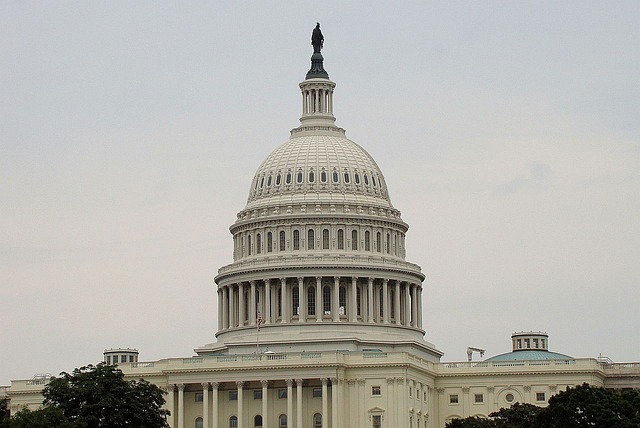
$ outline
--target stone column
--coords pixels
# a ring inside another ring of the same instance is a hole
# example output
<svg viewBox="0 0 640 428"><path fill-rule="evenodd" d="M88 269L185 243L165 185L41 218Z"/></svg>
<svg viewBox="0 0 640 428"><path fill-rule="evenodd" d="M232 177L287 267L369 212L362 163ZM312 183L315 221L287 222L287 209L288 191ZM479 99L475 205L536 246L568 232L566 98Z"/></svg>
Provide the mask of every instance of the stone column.
<svg viewBox="0 0 640 428"><path fill-rule="evenodd" d="M417 313L417 323L418 328L422 328L422 320L423 316L422 312L423 310L422 293L422 286L418 285L417 292L417 302L418 306Z"/></svg>
<svg viewBox="0 0 640 428"><path fill-rule="evenodd" d="M217 304L218 309L217 313L218 323L218 329L221 330L224 328L223 325L223 301L222 297L223 297L222 289L220 287L217 291L217 300L218 306Z"/></svg>
<svg viewBox="0 0 640 428"><path fill-rule="evenodd" d="M265 313L264 317L265 321L265 324L270 324L272 321L271 315L272 311L271 306L271 296L270 279L266 279L264 280L265 286L264 300L265 302Z"/></svg>
<svg viewBox="0 0 640 428"><path fill-rule="evenodd" d="M251 279L250 284L249 309L249 324L251 325L255 325L256 323L256 301L255 296L256 294L255 281Z"/></svg>
<svg viewBox="0 0 640 428"><path fill-rule="evenodd" d="M243 401L243 391L244 381L237 381L237 406L238 428L244 428L244 422Z"/></svg>
<svg viewBox="0 0 640 428"><path fill-rule="evenodd" d="M383 320L384 324L389 324L390 315L389 312L390 308L388 296L389 295L388 290L388 279L384 278L386 279L383 279L383 290L382 294L383 298Z"/></svg>
<svg viewBox="0 0 640 428"><path fill-rule="evenodd" d="M332 320L335 322L339 321L340 317L339 312L339 277L334 277L334 283L332 295Z"/></svg>
<svg viewBox="0 0 640 428"><path fill-rule="evenodd" d="M177 385L178 389L178 428L184 428L184 393L185 385L183 384L179 384Z"/></svg>
<svg viewBox="0 0 640 428"><path fill-rule="evenodd" d="M396 426L400 427L404 426L408 426L408 409L409 409L407 397L408 393L404 378L396 378L397 395L397 403L398 409L396 421Z"/></svg>
<svg viewBox="0 0 640 428"><path fill-rule="evenodd" d="M323 294L322 290L321 277L316 277L316 289L315 293L316 301L315 300L316 308L316 322L322 322L323 309L322 300Z"/></svg>
<svg viewBox="0 0 640 428"><path fill-rule="evenodd" d="M387 413L385 417L388 421L393 421L395 417L395 409L394 409L397 398L394 386L395 386L395 378L387 378L387 390L383 392L387 398Z"/></svg>
<svg viewBox="0 0 640 428"><path fill-rule="evenodd" d="M269 418L268 413L268 380L261 380L262 390L262 412L263 424L263 428L269 428L269 424L268 422Z"/></svg>
<svg viewBox="0 0 640 428"><path fill-rule="evenodd" d="M306 297L304 291L304 277L298 277L298 293L299 297L298 306L298 314L299 322L302 323L306 321Z"/></svg>
<svg viewBox="0 0 640 428"><path fill-rule="evenodd" d="M332 403L331 416L332 421L331 426L333 428L339 428L338 421L338 378L331 378Z"/></svg>
<svg viewBox="0 0 640 428"><path fill-rule="evenodd" d="M357 392L358 402L357 417L355 422L357 427L363 426L363 421L366 420L366 411L365 398L366 390L365 392L366 380L364 379L357 379L358 387ZM386 426L390 426L388 422ZM389 422L393 420L388 419Z"/></svg>
<svg viewBox="0 0 640 428"><path fill-rule="evenodd" d="M280 303L281 307L281 323L289 323L288 310L288 300L287 295L286 278L280 278L281 286L281 299Z"/></svg>
<svg viewBox="0 0 640 428"><path fill-rule="evenodd" d="M296 379L296 391L297 411L296 416L297 420L296 424L296 428L303 428L303 379Z"/></svg>
<svg viewBox="0 0 640 428"><path fill-rule="evenodd" d="M287 391L287 428L292 428L293 424L292 420L293 418L293 387L292 389L293 379L286 379Z"/></svg>
<svg viewBox="0 0 640 428"><path fill-rule="evenodd" d="M495 400L494 393L495 389L494 386L488 386L487 388L488 398L487 396L488 409L488 413L490 413L498 410L497 407Z"/></svg>
<svg viewBox="0 0 640 428"><path fill-rule="evenodd" d="M328 382L327 378L321 378L322 390L322 428L329 428L328 419L328 388L327 386Z"/></svg>
<svg viewBox="0 0 640 428"><path fill-rule="evenodd" d="M205 428L209 428L209 384L208 382L204 382L202 383L203 391L203 427Z"/></svg>
<svg viewBox="0 0 640 428"><path fill-rule="evenodd" d="M244 288L244 284L245 283L241 282L238 285L238 311L239 315L238 320L238 326L240 327L244 326L245 319L246 315L245 314L245 309Z"/></svg>
<svg viewBox="0 0 640 428"><path fill-rule="evenodd" d="M171 428L175 428L175 394L174 396L175 389L175 385L170 383L167 387L168 394L166 402L166 408L169 410L170 414L168 417L168 423Z"/></svg>
<svg viewBox="0 0 640 428"><path fill-rule="evenodd" d="M219 428L219 390L218 392L219 382L211 382L212 390L212 428ZM209 427L204 427L207 428Z"/></svg>
<svg viewBox="0 0 640 428"><path fill-rule="evenodd" d="M417 327L417 303L416 292L417 286L416 284L412 284L411 291L411 325L415 327Z"/></svg>
<svg viewBox="0 0 640 428"><path fill-rule="evenodd" d="M394 313L395 317L395 324L400 326L401 322L400 297L400 281L396 281L395 283L394 304L395 309Z"/></svg>
<svg viewBox="0 0 640 428"><path fill-rule="evenodd" d="M367 308L368 322L372 323L374 322L373 315L373 278L368 278L368 297Z"/></svg>
<svg viewBox="0 0 640 428"><path fill-rule="evenodd" d="M228 304L229 306L228 297L228 286L223 286L222 291L222 302L223 300L222 311L223 314L222 319L222 324L221 328L224 329L228 329L229 327L229 309Z"/></svg>
<svg viewBox="0 0 640 428"><path fill-rule="evenodd" d="M470 396L469 398L470 387L466 386L465 385L462 389L463 395L461 398L462 402L463 415L463 418L470 416Z"/></svg>
<svg viewBox="0 0 640 428"><path fill-rule="evenodd" d="M357 322L357 277L352 277L351 292L350 307L348 308L349 318L350 322Z"/></svg>

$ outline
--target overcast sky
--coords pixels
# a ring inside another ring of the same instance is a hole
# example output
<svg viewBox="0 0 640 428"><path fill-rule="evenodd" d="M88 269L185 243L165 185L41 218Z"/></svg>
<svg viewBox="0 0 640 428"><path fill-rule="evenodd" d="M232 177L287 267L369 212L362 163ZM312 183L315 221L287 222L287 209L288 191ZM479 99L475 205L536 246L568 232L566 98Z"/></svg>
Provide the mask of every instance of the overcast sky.
<svg viewBox="0 0 640 428"><path fill-rule="evenodd" d="M510 351L510 333L523 330L548 331L552 350L578 357L607 356L617 361L640 361L640 2L531 1L475 2L295 2L160 2L2 1L0 9L0 384L46 372L54 374L100 360L105 347L137 347L143 360L193 355L193 348L213 341L217 322L214 277L219 267L232 261L232 238L228 229L246 202L250 182L261 161L287 138L302 112L298 85L309 68L311 30L319 20L325 37L325 67L337 85L334 98L337 123L376 159L385 176L393 203L409 226L407 260L421 265L426 275L424 299L426 338L445 353L443 360L465 360L467 345L485 348L488 356Z"/></svg>

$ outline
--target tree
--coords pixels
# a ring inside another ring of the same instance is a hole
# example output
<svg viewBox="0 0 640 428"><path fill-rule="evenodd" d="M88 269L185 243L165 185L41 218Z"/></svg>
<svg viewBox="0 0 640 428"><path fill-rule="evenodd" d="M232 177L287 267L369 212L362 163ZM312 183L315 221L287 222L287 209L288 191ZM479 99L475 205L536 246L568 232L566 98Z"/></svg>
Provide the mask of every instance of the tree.
<svg viewBox="0 0 640 428"><path fill-rule="evenodd" d="M5 397L4 399L0 399L0 428L8 428L9 424L10 412L8 408L8 401Z"/></svg>
<svg viewBox="0 0 640 428"><path fill-rule="evenodd" d="M479 417L467 417L460 419L454 419L450 422L446 423L445 428L495 428L495 423L491 420Z"/></svg>
<svg viewBox="0 0 640 428"><path fill-rule="evenodd" d="M594 387L586 383L563 391L549 399L549 406L540 415L538 426L549 428L579 428L583 427L598 428L635 428L640 427L640 392L631 390L621 392L600 387Z"/></svg>
<svg viewBox="0 0 640 428"><path fill-rule="evenodd" d="M62 413L61 410L54 407L44 407L34 411L25 408L16 413L11 419L7 427L12 428L73 428L73 426Z"/></svg>
<svg viewBox="0 0 640 428"><path fill-rule="evenodd" d="M43 390L44 404L59 409L64 417L77 428L113 428L126 427L149 428L163 428L169 426L166 420L169 411L162 408L165 401L163 396L164 392L158 387L144 380L136 381L127 381L121 371L114 366L101 363L96 366L91 365L74 369L71 374L64 372L58 377L54 377Z"/></svg>
<svg viewBox="0 0 640 428"><path fill-rule="evenodd" d="M495 422L495 427L500 428L536 428L540 426L537 422L538 415L545 410L541 407L531 404L526 404L517 403L507 408L502 408L498 411L494 412L489 415Z"/></svg>

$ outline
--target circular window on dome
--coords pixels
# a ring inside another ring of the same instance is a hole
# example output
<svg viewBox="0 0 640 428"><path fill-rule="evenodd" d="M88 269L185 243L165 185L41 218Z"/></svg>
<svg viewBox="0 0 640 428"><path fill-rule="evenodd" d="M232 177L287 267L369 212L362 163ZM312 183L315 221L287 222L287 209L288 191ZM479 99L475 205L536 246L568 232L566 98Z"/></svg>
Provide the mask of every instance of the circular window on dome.
<svg viewBox="0 0 640 428"><path fill-rule="evenodd" d="M297 183L299 184L303 182L303 173L302 171L298 171L297 176Z"/></svg>
<svg viewBox="0 0 640 428"><path fill-rule="evenodd" d="M369 183L369 179L367 174L364 174L364 181L365 185L367 185L368 187Z"/></svg>
<svg viewBox="0 0 640 428"><path fill-rule="evenodd" d="M309 175L309 182L312 183L313 183L315 179L315 175L313 170L310 170Z"/></svg>
<svg viewBox="0 0 640 428"><path fill-rule="evenodd" d="M332 179L334 183L338 183L339 181L339 176L338 172L334 170L332 175Z"/></svg>
<svg viewBox="0 0 640 428"><path fill-rule="evenodd" d="M321 172L320 179L321 177L321 182L325 183L327 180L327 175L326 171L322 170Z"/></svg>
<svg viewBox="0 0 640 428"><path fill-rule="evenodd" d="M291 184L292 179L292 175L291 172L287 172L286 179L286 184Z"/></svg>
<svg viewBox="0 0 640 428"><path fill-rule="evenodd" d="M276 186L279 186L281 183L281 174L277 174L275 182Z"/></svg>
<svg viewBox="0 0 640 428"><path fill-rule="evenodd" d="M357 172L354 174L354 178L355 184L359 185L360 183L360 176Z"/></svg>
<svg viewBox="0 0 640 428"><path fill-rule="evenodd" d="M515 399L513 394L509 393L505 395L505 399L508 403L512 403L514 400Z"/></svg>

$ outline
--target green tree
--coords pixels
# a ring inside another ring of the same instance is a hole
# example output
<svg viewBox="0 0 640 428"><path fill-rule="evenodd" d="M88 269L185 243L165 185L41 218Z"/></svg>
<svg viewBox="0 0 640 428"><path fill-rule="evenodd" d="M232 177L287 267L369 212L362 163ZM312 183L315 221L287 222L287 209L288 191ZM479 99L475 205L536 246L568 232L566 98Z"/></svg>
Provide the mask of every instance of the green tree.
<svg viewBox="0 0 640 428"><path fill-rule="evenodd" d="M538 428L539 426L537 421L539 414L545 410L541 407L531 404L526 404L517 403L507 408L502 408L498 411L494 412L489 415L495 422L495 426L498 428Z"/></svg>
<svg viewBox="0 0 640 428"><path fill-rule="evenodd" d="M73 428L73 426L62 413L59 409L49 406L33 411L26 409L21 410L12 417L7 427L12 428Z"/></svg>
<svg viewBox="0 0 640 428"><path fill-rule="evenodd" d="M64 372L58 377L54 377L43 390L44 404L56 408L77 428L117 428L121 427L158 428L169 427L165 417L170 413L162 407L165 401L163 396L164 392L158 387L144 380L136 381L127 381L121 371L114 366L101 363L96 366L91 365L75 369L71 374Z"/></svg>
<svg viewBox="0 0 640 428"><path fill-rule="evenodd" d="M8 401L5 397L5 399L0 399L0 428L8 428L9 424L10 412L8 408Z"/></svg>
<svg viewBox="0 0 640 428"><path fill-rule="evenodd" d="M467 417L460 419L454 419L450 422L446 423L445 428L494 428L496 427L495 423L491 420L485 418L477 417Z"/></svg>
<svg viewBox="0 0 640 428"><path fill-rule="evenodd" d="M538 426L549 428L579 428L583 427L596 428L640 428L640 391L619 391L591 386L587 383L563 391L549 399L549 406L540 415Z"/></svg>

